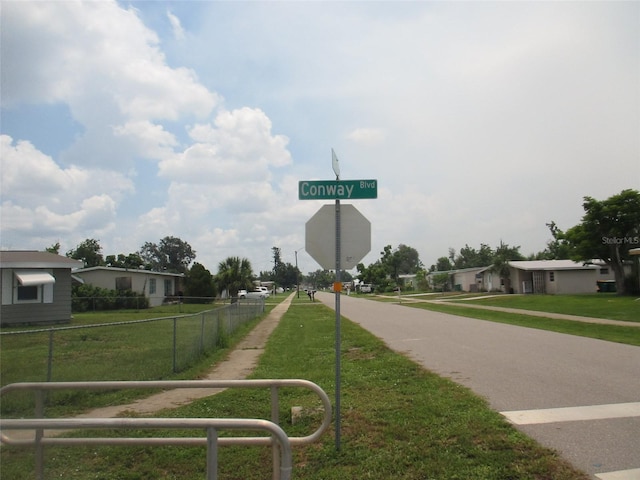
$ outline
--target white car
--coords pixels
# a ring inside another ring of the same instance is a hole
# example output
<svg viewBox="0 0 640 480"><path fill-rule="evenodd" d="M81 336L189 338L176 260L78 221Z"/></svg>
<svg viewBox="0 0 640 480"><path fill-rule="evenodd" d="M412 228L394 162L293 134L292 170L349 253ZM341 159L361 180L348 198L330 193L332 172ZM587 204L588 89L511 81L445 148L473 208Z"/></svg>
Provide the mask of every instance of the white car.
<svg viewBox="0 0 640 480"><path fill-rule="evenodd" d="M254 290L263 292L265 295L265 297L269 297L270 295L269 289L265 286L259 286Z"/></svg>
<svg viewBox="0 0 640 480"><path fill-rule="evenodd" d="M371 284L362 284L360 287L361 294L362 293L371 293L373 290L373 288Z"/></svg>
<svg viewBox="0 0 640 480"><path fill-rule="evenodd" d="M241 289L243 290L239 290L237 296L239 297L237 298L243 299L247 297L247 290Z"/></svg>

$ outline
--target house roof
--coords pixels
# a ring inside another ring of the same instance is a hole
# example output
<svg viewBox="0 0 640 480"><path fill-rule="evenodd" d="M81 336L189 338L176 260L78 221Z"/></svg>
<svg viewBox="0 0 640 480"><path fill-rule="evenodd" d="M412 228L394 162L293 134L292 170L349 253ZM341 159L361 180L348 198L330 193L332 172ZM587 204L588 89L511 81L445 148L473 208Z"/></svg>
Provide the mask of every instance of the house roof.
<svg viewBox="0 0 640 480"><path fill-rule="evenodd" d="M538 260L534 261L508 261L509 265L514 268L527 271L540 270L592 270L600 267L589 264L584 264L580 262L575 262L571 260Z"/></svg>
<svg viewBox="0 0 640 480"><path fill-rule="evenodd" d="M151 274L156 275L160 275L174 277L184 277L184 274L180 273L162 272L155 271L143 269L130 269L117 267L98 266L94 267L82 268L72 270L74 275L82 275L82 273L94 271L121 272L125 272L135 274L140 274L147 275Z"/></svg>
<svg viewBox="0 0 640 480"><path fill-rule="evenodd" d="M83 262L53 253L36 251L10 251L0 251L0 268L66 268L71 269L83 266Z"/></svg>

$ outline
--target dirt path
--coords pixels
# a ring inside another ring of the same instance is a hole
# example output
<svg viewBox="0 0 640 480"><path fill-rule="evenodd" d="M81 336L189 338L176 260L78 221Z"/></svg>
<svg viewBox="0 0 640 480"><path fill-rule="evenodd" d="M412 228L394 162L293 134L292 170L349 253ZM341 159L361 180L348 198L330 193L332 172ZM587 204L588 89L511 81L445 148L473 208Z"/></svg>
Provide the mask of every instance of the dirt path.
<svg viewBox="0 0 640 480"><path fill-rule="evenodd" d="M274 308L230 353L227 358L213 367L201 380L238 380L245 379L255 368L270 335L288 309L295 293L293 293ZM225 389L189 389L168 390L135 401L129 404L98 408L76 416L75 418L114 418L129 413L144 415L148 415L164 409L176 408L190 403L195 400L219 393ZM12 431L5 433L11 438L17 440L26 440L34 437L34 433L30 431ZM47 433L55 435L61 433L50 431Z"/></svg>

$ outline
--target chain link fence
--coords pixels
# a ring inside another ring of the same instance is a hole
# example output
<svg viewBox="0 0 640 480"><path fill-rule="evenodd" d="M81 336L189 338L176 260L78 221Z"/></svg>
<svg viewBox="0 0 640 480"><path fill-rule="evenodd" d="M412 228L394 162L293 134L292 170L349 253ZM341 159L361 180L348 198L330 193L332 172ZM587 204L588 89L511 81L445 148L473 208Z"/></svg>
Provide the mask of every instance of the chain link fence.
<svg viewBox="0 0 640 480"><path fill-rule="evenodd" d="M265 312L264 300L243 300L195 314L176 315L149 319L18 331L0 332L1 347L1 385L19 382L43 382L133 380L141 381L165 379L189 368L203 355L228 346L228 339L238 328ZM3 415L15 415L25 410L24 399L13 396L2 401L1 410ZM56 398L54 403L65 402L64 398ZM53 404L50 397L48 405Z"/></svg>

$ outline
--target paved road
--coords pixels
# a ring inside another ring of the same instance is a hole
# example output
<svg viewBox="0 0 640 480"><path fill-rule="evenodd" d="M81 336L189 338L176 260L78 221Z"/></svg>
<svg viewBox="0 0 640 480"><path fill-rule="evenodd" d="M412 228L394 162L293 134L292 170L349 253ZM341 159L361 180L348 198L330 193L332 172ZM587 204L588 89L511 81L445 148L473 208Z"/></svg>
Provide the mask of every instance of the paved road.
<svg viewBox="0 0 640 480"><path fill-rule="evenodd" d="M523 431L543 444L559 451L578 468L601 480L640 480L640 348L621 344L449 315L395 304L389 304L343 295L341 299L341 315L360 325L387 343L389 347L408 356L428 369L468 387L488 400L492 408L503 413ZM316 298L331 307L335 306L334 294L318 292Z"/></svg>

